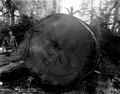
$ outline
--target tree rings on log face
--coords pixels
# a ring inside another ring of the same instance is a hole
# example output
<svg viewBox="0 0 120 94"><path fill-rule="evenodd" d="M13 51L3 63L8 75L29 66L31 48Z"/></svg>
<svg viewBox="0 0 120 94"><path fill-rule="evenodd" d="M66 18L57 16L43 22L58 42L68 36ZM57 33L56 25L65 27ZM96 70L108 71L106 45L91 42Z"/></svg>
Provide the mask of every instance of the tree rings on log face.
<svg viewBox="0 0 120 94"><path fill-rule="evenodd" d="M74 82L78 82L75 80L81 80L91 69L92 71L93 66L95 66L95 62L97 54L97 50L95 41L92 34L90 32L87 28L80 23L79 19L75 18L75 17L63 14L55 14L57 15L52 15L45 18L42 21L35 25L33 29L36 32L33 32L32 38L30 42L29 53L29 57L26 58L25 62L28 68L40 78L43 83L48 85L49 84L53 86L59 86L57 85L63 86L67 86L71 83Z"/></svg>

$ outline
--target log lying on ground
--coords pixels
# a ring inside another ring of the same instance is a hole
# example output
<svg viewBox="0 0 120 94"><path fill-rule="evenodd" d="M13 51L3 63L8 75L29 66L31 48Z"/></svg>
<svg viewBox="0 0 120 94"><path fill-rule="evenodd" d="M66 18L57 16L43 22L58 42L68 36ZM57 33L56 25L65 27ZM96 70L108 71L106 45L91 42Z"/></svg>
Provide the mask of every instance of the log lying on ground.
<svg viewBox="0 0 120 94"><path fill-rule="evenodd" d="M21 54L16 51L15 51L11 53L10 52L8 56L8 54L4 54L0 55L0 81L6 82L10 82L13 81L18 80L23 77L29 74L28 72L28 68L26 68L26 67L23 60L21 60L20 55Z"/></svg>
<svg viewBox="0 0 120 94"><path fill-rule="evenodd" d="M21 79L22 78L28 75L29 75L29 71L25 66L23 62L24 61L19 61L21 62L17 62L13 63L11 62L7 65L0 67L0 79L3 83L6 82L10 82Z"/></svg>

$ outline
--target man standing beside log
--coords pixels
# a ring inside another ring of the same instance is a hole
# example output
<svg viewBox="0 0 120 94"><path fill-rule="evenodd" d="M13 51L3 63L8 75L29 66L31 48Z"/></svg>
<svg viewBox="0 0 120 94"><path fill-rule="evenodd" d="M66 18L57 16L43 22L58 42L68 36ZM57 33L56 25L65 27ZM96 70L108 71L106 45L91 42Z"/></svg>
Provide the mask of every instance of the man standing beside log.
<svg viewBox="0 0 120 94"><path fill-rule="evenodd" d="M15 37L10 29L9 33L4 39L2 43L2 45L6 50L5 54L6 53L9 53L9 55L12 51L17 50L19 53L19 51L16 41Z"/></svg>

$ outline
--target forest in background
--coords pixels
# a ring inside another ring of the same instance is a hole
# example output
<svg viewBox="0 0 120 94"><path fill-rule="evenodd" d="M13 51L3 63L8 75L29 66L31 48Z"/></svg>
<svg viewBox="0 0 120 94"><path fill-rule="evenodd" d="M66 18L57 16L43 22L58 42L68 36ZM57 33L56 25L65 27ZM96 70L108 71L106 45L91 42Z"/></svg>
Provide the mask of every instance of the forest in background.
<svg viewBox="0 0 120 94"><path fill-rule="evenodd" d="M120 1L118 0L97 0L97 7L96 4L96 0L81 0L81 3L78 2L79 7L80 8L76 10L74 7L75 6L70 6L69 8L64 6L64 8L61 3L65 1L63 0L0 0L0 32L2 28L7 28L12 25L12 26L17 24L21 22L21 19L23 19L23 16L27 16L36 19L34 20L39 20L48 15L50 15L56 13L61 13L63 8L67 11L67 14L75 16L77 13L77 16L86 22L90 24L96 25L97 24L102 25L100 26L107 28L105 29L110 29L112 32L119 33L120 21Z"/></svg>

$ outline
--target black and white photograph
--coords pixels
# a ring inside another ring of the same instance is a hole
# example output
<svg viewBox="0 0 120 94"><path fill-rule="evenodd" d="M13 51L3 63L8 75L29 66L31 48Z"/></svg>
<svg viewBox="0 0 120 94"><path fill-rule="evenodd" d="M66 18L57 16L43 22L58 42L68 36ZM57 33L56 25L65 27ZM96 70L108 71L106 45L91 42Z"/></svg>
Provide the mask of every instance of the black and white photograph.
<svg viewBox="0 0 120 94"><path fill-rule="evenodd" d="M120 0L0 0L0 94L120 94Z"/></svg>

